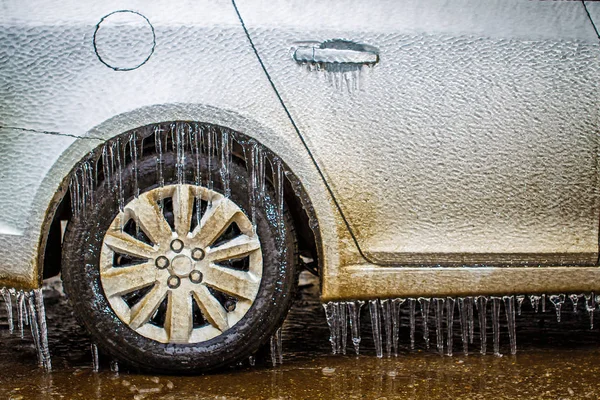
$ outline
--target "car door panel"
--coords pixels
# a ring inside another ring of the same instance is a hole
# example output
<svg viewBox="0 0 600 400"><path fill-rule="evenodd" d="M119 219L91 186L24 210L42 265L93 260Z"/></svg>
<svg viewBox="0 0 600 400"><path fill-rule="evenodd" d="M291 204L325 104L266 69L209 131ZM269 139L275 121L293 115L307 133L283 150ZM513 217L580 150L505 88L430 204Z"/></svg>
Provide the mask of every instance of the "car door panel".
<svg viewBox="0 0 600 400"><path fill-rule="evenodd" d="M596 264L598 255L598 216L600 212L598 189L599 102L600 61L597 37L582 6L574 3L516 1L508 2L372 2L342 1L331 3L288 1L264 13L264 4L257 0L238 1L238 8L265 66L282 98L328 180L366 257L377 264ZM377 48L379 61L372 65L299 62L293 59L297 48L325 48L331 39Z"/></svg>

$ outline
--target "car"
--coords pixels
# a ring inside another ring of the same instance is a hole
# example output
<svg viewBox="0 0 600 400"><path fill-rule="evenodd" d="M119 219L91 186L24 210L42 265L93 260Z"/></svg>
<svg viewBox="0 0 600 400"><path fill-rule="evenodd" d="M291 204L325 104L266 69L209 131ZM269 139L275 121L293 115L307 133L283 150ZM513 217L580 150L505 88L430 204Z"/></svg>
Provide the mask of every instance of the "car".
<svg viewBox="0 0 600 400"><path fill-rule="evenodd" d="M382 353L382 329L390 352L400 306L406 301L414 334L416 304L420 303L426 329L430 303L435 309L439 347L445 309L449 354L456 301L464 333L472 330L474 314L485 334L487 309L491 309L495 338L502 302L511 328L511 351L516 351L514 332L515 300L519 306L528 293L534 303L547 293L559 310L566 294L586 293L593 317L595 292L600 289L599 248L600 48L597 27L600 22L600 3L509 0L407 1L287 1L274 4L258 0L119 2L67 2L3 0L0 20L0 282L7 305L16 298L18 314L31 316L42 367L50 368L41 286L43 279L59 274L77 316L101 350L130 366L167 373L187 373L217 369L251 357L277 333L292 302L300 270L318 274L335 352L345 351L348 317L355 346L360 344L358 321L362 302L369 301L378 356Z"/></svg>

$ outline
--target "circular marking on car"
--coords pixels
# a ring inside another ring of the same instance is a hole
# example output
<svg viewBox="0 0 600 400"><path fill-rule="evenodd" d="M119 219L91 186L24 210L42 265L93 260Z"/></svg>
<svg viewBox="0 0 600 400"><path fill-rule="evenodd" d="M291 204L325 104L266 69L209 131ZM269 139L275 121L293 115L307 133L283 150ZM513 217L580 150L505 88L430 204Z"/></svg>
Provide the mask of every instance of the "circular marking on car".
<svg viewBox="0 0 600 400"><path fill-rule="evenodd" d="M143 15L138 12L129 10L118 10L104 16L96 26L93 38L94 50L100 62L116 71L130 71L138 68L147 62L153 54L156 43L155 31L149 20Z"/></svg>
<svg viewBox="0 0 600 400"><path fill-rule="evenodd" d="M104 237L100 257L100 277L103 293L118 318L138 334L162 343L197 343L209 340L222 334L244 317L257 297L263 273L263 256L259 238L249 218L235 202L212 190L199 186L181 184L152 189L131 200L113 220ZM197 220L191 205L198 201L211 201L198 226L192 222ZM162 200L172 198L174 219L168 219L161 208ZM231 230L233 223L238 227Z"/></svg>

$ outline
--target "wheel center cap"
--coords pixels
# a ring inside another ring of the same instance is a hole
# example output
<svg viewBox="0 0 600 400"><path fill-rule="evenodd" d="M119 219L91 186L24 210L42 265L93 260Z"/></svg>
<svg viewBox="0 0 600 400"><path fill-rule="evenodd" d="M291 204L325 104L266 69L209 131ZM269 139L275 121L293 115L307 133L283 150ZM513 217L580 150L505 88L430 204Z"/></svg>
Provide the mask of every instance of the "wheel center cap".
<svg viewBox="0 0 600 400"><path fill-rule="evenodd" d="M178 255L173 259L171 264L172 270L176 275L181 276L187 276L192 271L193 265L192 261L188 256L184 255Z"/></svg>

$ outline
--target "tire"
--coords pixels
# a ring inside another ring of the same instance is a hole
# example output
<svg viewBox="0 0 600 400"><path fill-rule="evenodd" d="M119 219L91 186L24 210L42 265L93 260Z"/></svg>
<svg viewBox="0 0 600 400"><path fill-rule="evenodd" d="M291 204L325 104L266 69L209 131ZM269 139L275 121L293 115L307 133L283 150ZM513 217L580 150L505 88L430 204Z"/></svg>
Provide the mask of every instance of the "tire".
<svg viewBox="0 0 600 400"><path fill-rule="evenodd" d="M281 325L290 307L297 284L296 241L288 214L284 212L285 245L286 251L280 251L280 229L274 220L272 211L276 204L272 187L268 188L263 207L256 207L256 230L262 254L262 276L254 299L239 320L214 337L202 336L203 340L186 342L180 328L173 328L177 319L163 309L166 301L168 309L173 303L178 289L172 286L177 256L171 259L169 266L168 295L150 321L141 327L149 327L141 334L133 316L128 324L122 304L127 304L125 296L107 295L104 289L112 291L114 276L102 271L116 271L117 265L112 269L103 269L110 256L102 255L110 242L107 233L120 212L113 190L101 183L93 192L95 203L87 213L87 218L75 218L69 223L64 237L62 271L64 286L76 315L85 326L100 349L130 367L162 373L193 373L217 369L246 359L257 351ZM231 194L229 198L246 216L250 215L248 173L245 167L233 161L230 170ZM141 193L140 198L157 190L156 156L150 155L138 160L137 184ZM214 289L205 278L197 287L204 286L227 311L227 318L242 309L240 303L249 301ZM133 204L136 178L132 168L124 168L122 175L125 204ZM196 309L191 309L194 324L198 318L208 324L198 328L194 325L190 339L198 331L214 332L211 320L200 306L201 302L192 296ZM163 171L166 188L176 184L176 161L173 154L165 154ZM164 289L164 281L157 279L155 286L145 292L135 291L129 313L134 316L133 308L149 297L158 285ZM170 335L166 340L150 335L146 331L159 332L155 324L161 317L160 310L164 311L163 331ZM177 275L182 288L184 284L192 285L193 270L189 276ZM220 179L215 179L213 191L222 194L223 188ZM187 258L176 266L185 269L189 264ZM190 165L186 170L186 176L193 177L193 171ZM112 261L127 259L116 253ZM213 167L212 176L218 177L218 170ZM184 325L183 331L189 332L189 325ZM202 261L192 261L192 265L197 265ZM204 164L202 170L206 174L207 168ZM174 251L172 241L170 252ZM145 234L144 227L139 230Z"/></svg>

